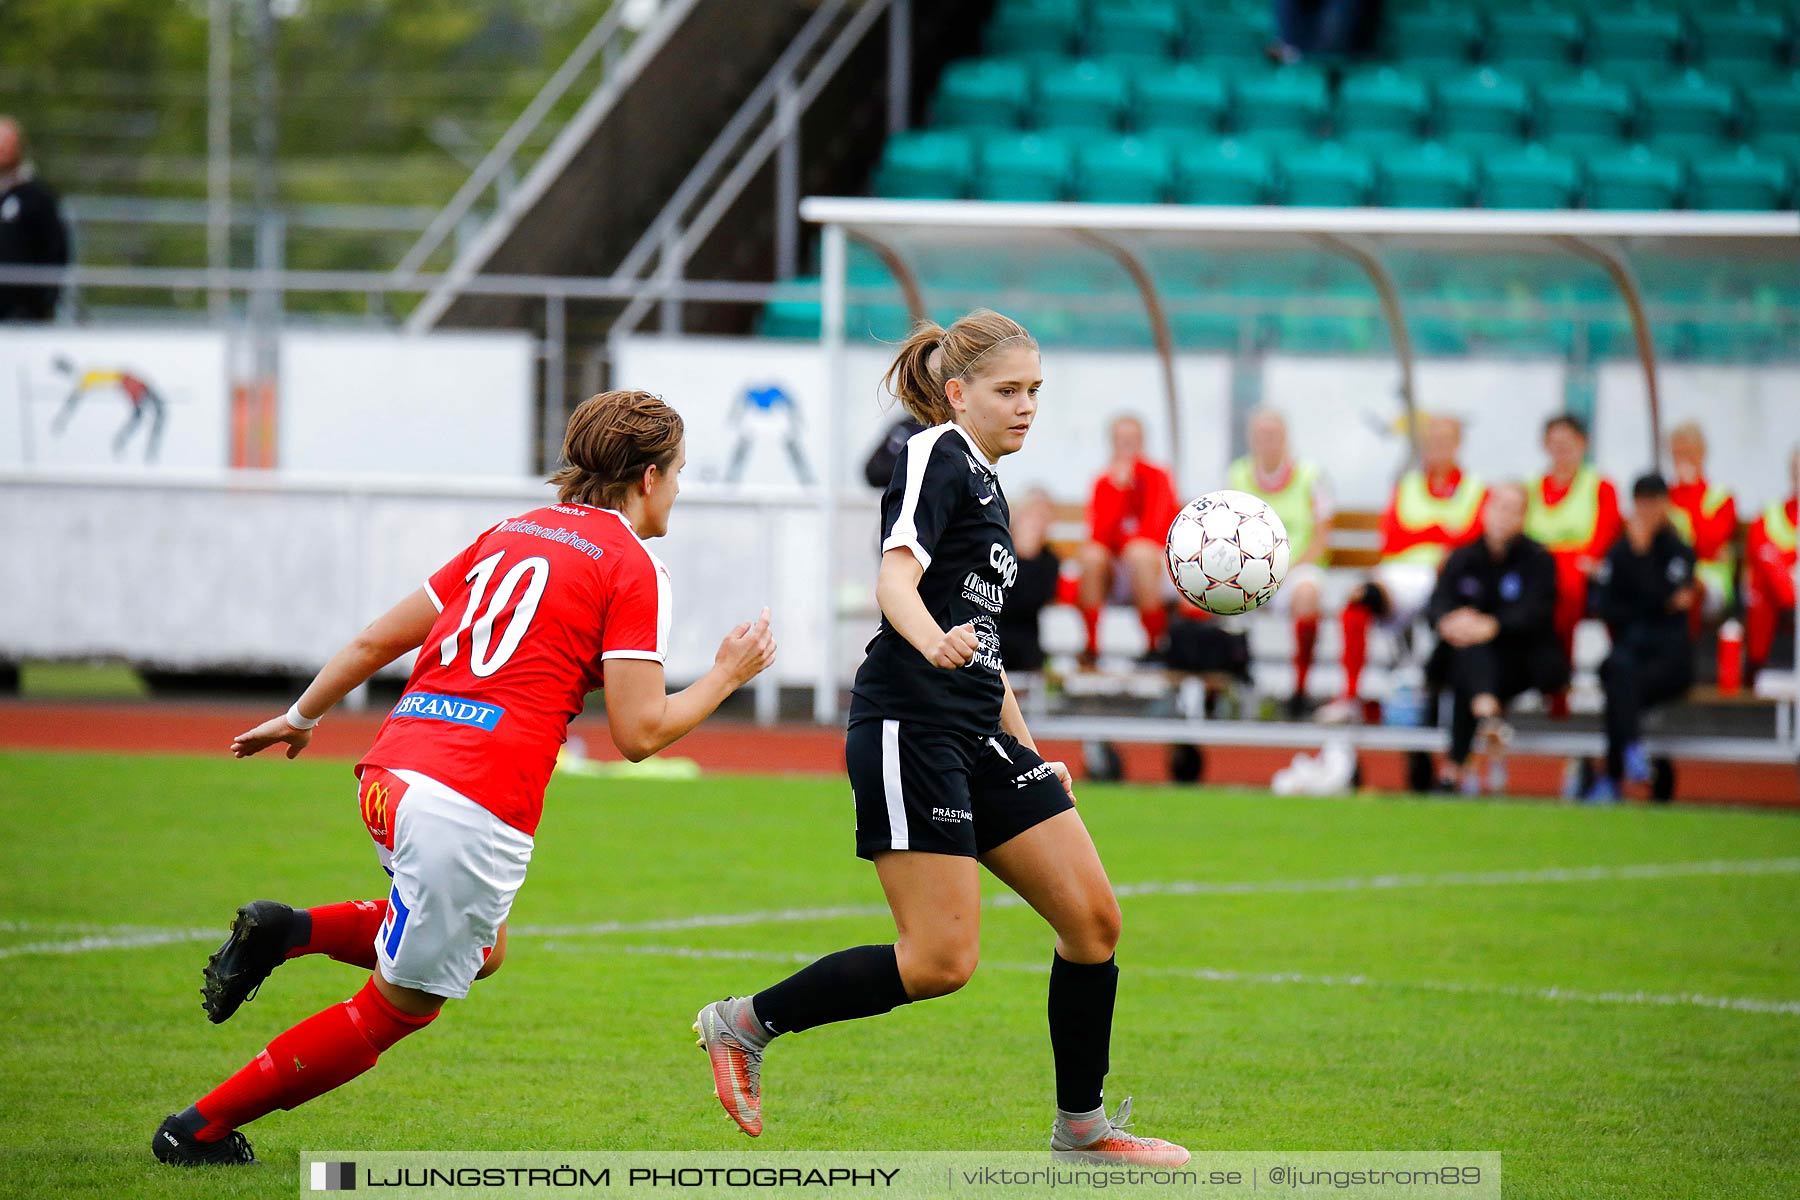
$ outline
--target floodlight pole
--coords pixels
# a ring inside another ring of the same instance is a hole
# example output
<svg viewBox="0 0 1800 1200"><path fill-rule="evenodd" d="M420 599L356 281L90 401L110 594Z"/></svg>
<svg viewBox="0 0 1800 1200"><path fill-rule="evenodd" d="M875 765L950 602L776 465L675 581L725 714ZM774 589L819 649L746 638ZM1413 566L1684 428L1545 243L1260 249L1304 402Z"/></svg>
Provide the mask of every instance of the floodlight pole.
<svg viewBox="0 0 1800 1200"><path fill-rule="evenodd" d="M837 556L840 478L842 474L844 430L843 407L848 393L845 337L846 317L846 237L843 225L832 223L823 228L821 262L821 345L825 365L824 430L827 449L819 496L825 589L821 626L823 637L814 695L814 719L819 725L835 724L838 716L837 648L839 639L838 614L839 573Z"/></svg>
<svg viewBox="0 0 1800 1200"><path fill-rule="evenodd" d="M231 91L232 0L209 0L208 114L208 265L216 272L230 268L231 193ZM214 322L222 321L229 311L230 291L220 282L211 288L210 305Z"/></svg>

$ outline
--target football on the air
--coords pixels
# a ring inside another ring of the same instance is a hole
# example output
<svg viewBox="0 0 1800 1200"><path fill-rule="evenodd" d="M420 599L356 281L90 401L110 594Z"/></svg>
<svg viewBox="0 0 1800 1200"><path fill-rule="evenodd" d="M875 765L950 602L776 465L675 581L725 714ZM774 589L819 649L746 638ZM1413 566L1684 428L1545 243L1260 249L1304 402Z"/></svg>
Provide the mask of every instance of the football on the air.
<svg viewBox="0 0 1800 1200"><path fill-rule="evenodd" d="M1217 490L1201 496L1184 507L1169 527L1166 543L1166 559L1170 577L1183 596L1200 609L1219 615L1235 615L1255 610L1273 597L1289 568L1290 550L1286 527L1271 507L1258 497L1236 490Z"/></svg>

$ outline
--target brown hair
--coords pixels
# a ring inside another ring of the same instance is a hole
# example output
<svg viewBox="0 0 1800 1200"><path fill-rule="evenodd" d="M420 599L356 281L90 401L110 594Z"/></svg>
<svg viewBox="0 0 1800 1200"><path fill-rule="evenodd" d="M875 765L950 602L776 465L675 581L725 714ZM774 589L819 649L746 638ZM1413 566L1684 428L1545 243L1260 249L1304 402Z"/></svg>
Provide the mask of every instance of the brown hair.
<svg viewBox="0 0 1800 1200"><path fill-rule="evenodd" d="M650 464L666 472L674 461L685 433L681 416L658 396L638 390L616 390L592 396L577 407L568 420L562 456L567 464L553 474L550 481L558 490L559 501L618 509Z"/></svg>
<svg viewBox="0 0 1800 1200"><path fill-rule="evenodd" d="M951 378L972 379L975 366L996 349L1017 342L1037 350L1036 340L1019 322L990 309L975 309L954 322L946 329L929 320L920 322L901 347L882 383L914 418L930 426L953 420L954 412L945 394L945 385Z"/></svg>

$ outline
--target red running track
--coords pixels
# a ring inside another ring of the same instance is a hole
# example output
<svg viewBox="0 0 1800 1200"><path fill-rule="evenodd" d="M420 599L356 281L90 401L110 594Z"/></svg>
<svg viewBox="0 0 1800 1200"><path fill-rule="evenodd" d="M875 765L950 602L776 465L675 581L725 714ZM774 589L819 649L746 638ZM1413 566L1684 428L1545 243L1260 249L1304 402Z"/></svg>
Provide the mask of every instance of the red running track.
<svg viewBox="0 0 1800 1200"><path fill-rule="evenodd" d="M276 713L270 709L245 705L121 702L42 702L0 701L0 747L37 750L137 752L227 755L232 737ZM691 758L705 770L742 773L842 774L842 730L787 724L770 729L739 722L715 720L673 746L670 754ZM1681 802L1800 808L1800 774L1794 767L1682 761L1676 765ZM1263 787L1291 756L1287 751L1240 747L1209 747L1206 752L1206 783ZM371 742L386 713L338 711L319 726L308 756L354 761ZM1511 764L1512 790L1522 795L1555 796L1561 783L1562 760L1516 755ZM1140 782L1166 781L1165 750L1162 746L1120 745L1127 779ZM1362 755L1366 787L1388 791L1403 790L1404 760L1398 752L1369 752ZM600 760L617 759L603 720L584 716L570 730L584 739L589 755ZM1079 745L1051 740L1042 746L1048 757L1065 759L1081 775Z"/></svg>

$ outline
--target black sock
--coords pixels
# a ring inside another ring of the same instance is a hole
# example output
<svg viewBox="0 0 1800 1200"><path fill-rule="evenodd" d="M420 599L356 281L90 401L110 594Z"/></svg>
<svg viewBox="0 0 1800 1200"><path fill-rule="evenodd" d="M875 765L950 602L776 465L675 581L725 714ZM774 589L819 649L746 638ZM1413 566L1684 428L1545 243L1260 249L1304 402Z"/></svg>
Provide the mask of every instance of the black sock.
<svg viewBox="0 0 1800 1200"><path fill-rule="evenodd" d="M908 1002L893 945L871 945L847 949L825 956L777 984L756 994L752 1001L757 1018L773 1033L797 1032L825 1024L881 1014Z"/></svg>
<svg viewBox="0 0 1800 1200"><path fill-rule="evenodd" d="M175 1115L176 1124L190 1136L196 1135L209 1123L195 1105L191 1105L180 1113Z"/></svg>
<svg viewBox="0 0 1800 1200"><path fill-rule="evenodd" d="M1108 1071L1110 1041L1119 970L1113 958L1097 964L1074 964L1055 953L1050 974L1048 1012L1055 1067L1058 1108L1067 1113L1088 1113L1102 1105L1104 1079Z"/></svg>
<svg viewBox="0 0 1800 1200"><path fill-rule="evenodd" d="M287 948L291 950L306 946L311 940L313 928L313 919L309 910L295 907L292 911L293 917L287 937Z"/></svg>

